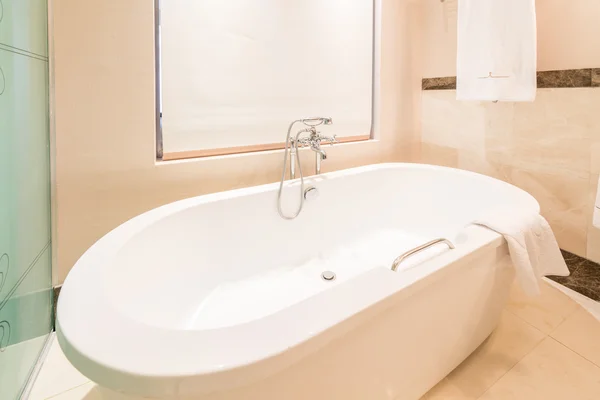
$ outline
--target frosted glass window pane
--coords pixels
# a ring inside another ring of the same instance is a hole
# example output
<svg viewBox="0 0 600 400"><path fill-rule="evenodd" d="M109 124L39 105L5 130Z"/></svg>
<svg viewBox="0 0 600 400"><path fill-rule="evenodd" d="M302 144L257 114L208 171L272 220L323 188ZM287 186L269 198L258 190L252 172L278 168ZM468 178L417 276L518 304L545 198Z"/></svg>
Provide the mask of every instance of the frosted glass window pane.
<svg viewBox="0 0 600 400"><path fill-rule="evenodd" d="M292 120L309 116L331 116L335 122L325 133L344 136L369 135L371 129L373 46L373 0L161 0L161 65L163 146L165 152L232 147L283 142L288 125Z"/></svg>

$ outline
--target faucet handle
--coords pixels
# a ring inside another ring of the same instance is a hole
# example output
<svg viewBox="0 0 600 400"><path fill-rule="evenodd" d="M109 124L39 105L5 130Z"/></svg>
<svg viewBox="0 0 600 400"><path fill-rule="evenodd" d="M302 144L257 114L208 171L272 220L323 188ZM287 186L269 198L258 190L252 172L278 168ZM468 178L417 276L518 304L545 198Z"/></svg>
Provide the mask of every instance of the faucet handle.
<svg viewBox="0 0 600 400"><path fill-rule="evenodd" d="M311 142L309 138L303 137L305 138L300 138L297 140L298 146L299 148L309 146Z"/></svg>
<svg viewBox="0 0 600 400"><path fill-rule="evenodd" d="M325 136L321 136L321 140L324 141L329 142L329 145L332 145L336 143L340 143L339 142L337 138L337 135L333 135L332 137Z"/></svg>

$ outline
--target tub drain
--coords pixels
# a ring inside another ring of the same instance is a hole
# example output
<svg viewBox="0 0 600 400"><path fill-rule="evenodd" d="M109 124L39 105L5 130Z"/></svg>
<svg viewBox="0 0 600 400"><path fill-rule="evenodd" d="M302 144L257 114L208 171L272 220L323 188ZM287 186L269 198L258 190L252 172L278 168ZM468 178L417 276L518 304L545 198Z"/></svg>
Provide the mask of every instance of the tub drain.
<svg viewBox="0 0 600 400"><path fill-rule="evenodd" d="M322 279L326 281L331 281L336 279L336 275L334 272L330 271L323 271L321 275Z"/></svg>

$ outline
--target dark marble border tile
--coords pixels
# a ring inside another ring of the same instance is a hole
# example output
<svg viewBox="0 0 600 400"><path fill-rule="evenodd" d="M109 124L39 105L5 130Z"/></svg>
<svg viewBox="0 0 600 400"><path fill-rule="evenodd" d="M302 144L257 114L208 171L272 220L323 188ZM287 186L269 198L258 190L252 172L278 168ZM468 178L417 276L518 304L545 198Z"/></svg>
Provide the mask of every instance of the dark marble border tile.
<svg viewBox="0 0 600 400"><path fill-rule="evenodd" d="M587 87L592 87L592 69L576 69L574 70L566 70L544 71L537 72L537 88L564 88Z"/></svg>
<svg viewBox="0 0 600 400"><path fill-rule="evenodd" d="M600 264L591 261L563 250L562 252L566 263L572 275L567 277L549 276L549 278L569 288L582 294L587 297L600 302Z"/></svg>
<svg viewBox="0 0 600 400"><path fill-rule="evenodd" d="M426 78L422 80L422 90L449 90L456 89L456 77L444 77L440 78Z"/></svg>
<svg viewBox="0 0 600 400"><path fill-rule="evenodd" d="M583 69L560 70L550 71L537 71L537 88L569 88L592 87L600 87L600 68L587 68ZM422 79L422 90L456 90L456 77L441 77L439 78L426 78Z"/></svg>
<svg viewBox="0 0 600 400"><path fill-rule="evenodd" d="M594 87L600 87L600 68L595 68L593 69L592 70L592 79L591 86Z"/></svg>

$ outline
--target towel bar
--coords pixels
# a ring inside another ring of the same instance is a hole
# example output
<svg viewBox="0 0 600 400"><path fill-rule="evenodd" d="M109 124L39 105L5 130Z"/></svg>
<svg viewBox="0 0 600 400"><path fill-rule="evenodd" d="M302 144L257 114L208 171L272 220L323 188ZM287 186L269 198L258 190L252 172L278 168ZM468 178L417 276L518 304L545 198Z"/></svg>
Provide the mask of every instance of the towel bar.
<svg viewBox="0 0 600 400"><path fill-rule="evenodd" d="M391 267L392 271L396 272L399 264L407 258L424 250L430 247L440 243L445 243L451 249L456 249L452 242L447 239L443 238L438 238L440 239L433 240L417 247L402 254L395 259Z"/></svg>

